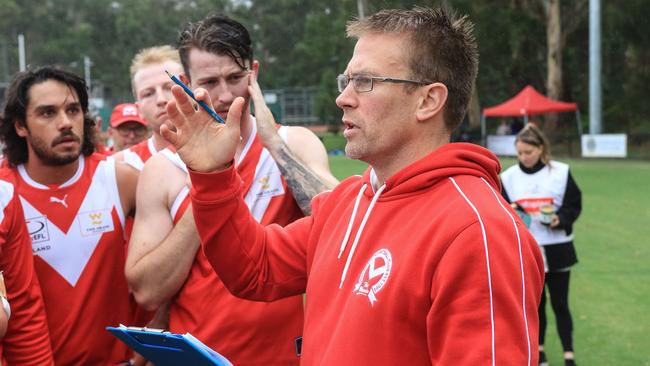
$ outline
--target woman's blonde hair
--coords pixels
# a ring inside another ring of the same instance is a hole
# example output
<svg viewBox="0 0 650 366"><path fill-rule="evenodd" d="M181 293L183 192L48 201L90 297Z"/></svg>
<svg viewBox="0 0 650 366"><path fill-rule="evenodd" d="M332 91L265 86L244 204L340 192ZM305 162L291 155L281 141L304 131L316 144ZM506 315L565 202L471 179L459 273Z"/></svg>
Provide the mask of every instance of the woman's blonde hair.
<svg viewBox="0 0 650 366"><path fill-rule="evenodd" d="M544 164L548 165L551 159L550 146L549 142L547 138L544 134L534 123L529 123L517 134L516 139L514 143L521 142L538 147L542 149L541 157L540 158Z"/></svg>

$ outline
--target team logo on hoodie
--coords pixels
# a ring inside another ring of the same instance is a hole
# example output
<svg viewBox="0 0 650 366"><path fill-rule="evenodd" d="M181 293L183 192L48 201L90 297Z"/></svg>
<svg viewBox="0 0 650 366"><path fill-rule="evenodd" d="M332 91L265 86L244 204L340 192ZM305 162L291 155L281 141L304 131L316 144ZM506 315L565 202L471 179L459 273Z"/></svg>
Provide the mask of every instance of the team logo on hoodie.
<svg viewBox="0 0 650 366"><path fill-rule="evenodd" d="M367 296L372 307L377 301L377 293L379 293L386 283L390 274L392 266L392 257L390 253L387 249L381 249L374 253L364 268L358 279L353 291L354 294Z"/></svg>

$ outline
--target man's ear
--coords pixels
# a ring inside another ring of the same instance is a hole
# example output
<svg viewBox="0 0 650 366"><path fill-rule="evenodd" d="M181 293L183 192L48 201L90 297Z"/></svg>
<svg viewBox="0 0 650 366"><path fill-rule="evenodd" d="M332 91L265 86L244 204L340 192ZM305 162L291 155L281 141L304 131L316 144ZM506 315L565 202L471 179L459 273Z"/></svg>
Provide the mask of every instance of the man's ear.
<svg viewBox="0 0 650 366"><path fill-rule="evenodd" d="M182 82L188 86L192 86L189 84L191 84L189 79L185 74L184 72L183 72L179 74L179 77Z"/></svg>
<svg viewBox="0 0 650 366"><path fill-rule="evenodd" d="M257 77L259 73L259 64L258 60L253 60L251 67L251 72Z"/></svg>
<svg viewBox="0 0 650 366"><path fill-rule="evenodd" d="M15 121L14 124L15 129L18 136L25 138L27 137L29 132L27 128L23 125L17 121Z"/></svg>
<svg viewBox="0 0 650 366"><path fill-rule="evenodd" d="M446 104L448 96L448 88L442 83L436 82L422 87L422 96L416 112L416 115L419 121L424 121L432 118L442 113Z"/></svg>

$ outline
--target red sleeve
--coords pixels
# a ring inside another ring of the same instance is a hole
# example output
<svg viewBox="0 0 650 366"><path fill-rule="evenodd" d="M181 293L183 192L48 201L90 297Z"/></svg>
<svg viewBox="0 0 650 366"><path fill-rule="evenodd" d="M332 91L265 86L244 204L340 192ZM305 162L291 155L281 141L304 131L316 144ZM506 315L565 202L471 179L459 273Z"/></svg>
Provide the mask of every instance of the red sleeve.
<svg viewBox="0 0 650 366"><path fill-rule="evenodd" d="M222 281L235 296L260 301L271 301L285 297L304 293L307 280L306 248L312 224L312 217L305 217L283 228L277 225L262 226L254 219L242 197L242 180L232 167L222 172L204 174L190 171L192 188L190 192L194 217L204 253Z"/></svg>
<svg viewBox="0 0 650 366"><path fill-rule="evenodd" d="M538 319L537 312L543 281L543 264L537 245L527 231L521 231L518 235L523 253L520 258L519 250L503 244L513 242L512 236L502 229L490 230L491 224L485 223L485 233L479 224L475 223L462 231L450 244L439 264L432 280L431 293L432 304L427 317L427 338L432 364L451 365L468 365L491 364L526 365L537 364L538 348Z"/></svg>
<svg viewBox="0 0 650 366"><path fill-rule="evenodd" d="M53 365L51 348L44 307L40 289L34 270L30 238L28 234L22 209L17 196L16 194L4 211L4 217L0 226L0 244L2 248L2 254L0 258L0 267L3 271L8 297L12 311L6 335L2 341L3 347L3 355L9 365Z"/></svg>

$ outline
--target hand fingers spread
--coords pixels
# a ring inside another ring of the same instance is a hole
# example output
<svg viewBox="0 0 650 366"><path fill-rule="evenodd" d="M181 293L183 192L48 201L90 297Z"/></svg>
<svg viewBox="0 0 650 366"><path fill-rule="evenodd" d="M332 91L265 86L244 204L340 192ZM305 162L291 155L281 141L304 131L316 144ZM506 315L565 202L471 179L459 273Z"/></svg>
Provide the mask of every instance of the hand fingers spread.
<svg viewBox="0 0 650 366"><path fill-rule="evenodd" d="M193 104L191 99L186 93L180 86L174 85L172 88L172 94L176 102L177 108L184 116L189 117L193 115L196 111Z"/></svg>

